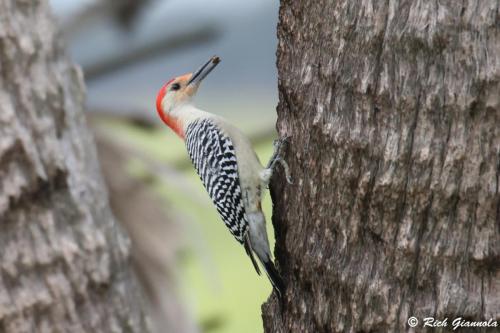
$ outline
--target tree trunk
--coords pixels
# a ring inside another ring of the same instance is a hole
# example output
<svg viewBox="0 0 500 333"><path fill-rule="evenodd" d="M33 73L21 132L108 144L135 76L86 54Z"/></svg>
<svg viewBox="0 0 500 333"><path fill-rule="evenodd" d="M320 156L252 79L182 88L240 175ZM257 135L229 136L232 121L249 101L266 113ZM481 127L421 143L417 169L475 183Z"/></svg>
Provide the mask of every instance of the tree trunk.
<svg viewBox="0 0 500 333"><path fill-rule="evenodd" d="M165 207L165 202L159 199L148 186L149 182L158 180L150 165L144 179L140 179L136 176L131 176L126 167L132 157L145 162L150 162L135 149L126 143L121 142L119 137L115 138L97 125L100 120L93 121L90 116L90 122L96 142L98 156L102 169L103 177L107 187L111 210L131 240L131 262L140 283L146 299L147 311L151 318L153 332L162 333L194 333L199 332L195 322L191 317L176 293L178 286L175 278L178 267L178 255L183 245L178 217L167 216L166 211L174 211ZM174 177L178 175L168 175Z"/></svg>
<svg viewBox="0 0 500 333"><path fill-rule="evenodd" d="M129 242L115 224L109 209L107 197L100 175L93 141L87 129L83 112L84 89L81 71L69 61L65 54L46 0L32 1L0 0L0 257L0 332L144 332L148 330L136 281L128 266Z"/></svg>
<svg viewBox="0 0 500 333"><path fill-rule="evenodd" d="M274 223L277 236L276 255L288 289L281 306L274 298L263 307L265 332L436 332L452 330L452 320L459 317L469 320L494 319L500 327L500 35L500 13L497 1L337 1L317 0L301 1L283 0L280 8L278 34L279 105L277 126L281 136L290 136L290 144L284 157L289 162L294 185L287 185L281 173L273 179ZM423 317L448 318L448 326L440 329L422 327ZM413 315L421 322L413 329L406 323ZM500 330L497 328L470 329L475 332Z"/></svg>

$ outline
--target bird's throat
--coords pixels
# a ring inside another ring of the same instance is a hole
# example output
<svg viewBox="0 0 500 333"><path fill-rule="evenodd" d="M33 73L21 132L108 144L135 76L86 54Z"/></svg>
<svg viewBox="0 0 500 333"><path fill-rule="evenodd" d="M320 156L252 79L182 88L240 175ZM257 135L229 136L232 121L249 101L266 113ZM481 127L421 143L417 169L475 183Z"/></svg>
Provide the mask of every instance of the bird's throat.
<svg viewBox="0 0 500 333"><path fill-rule="evenodd" d="M183 127L181 121L177 118L173 116L169 115L167 115L163 112L160 112L160 116L163 122L173 130L180 138L184 139L185 137Z"/></svg>

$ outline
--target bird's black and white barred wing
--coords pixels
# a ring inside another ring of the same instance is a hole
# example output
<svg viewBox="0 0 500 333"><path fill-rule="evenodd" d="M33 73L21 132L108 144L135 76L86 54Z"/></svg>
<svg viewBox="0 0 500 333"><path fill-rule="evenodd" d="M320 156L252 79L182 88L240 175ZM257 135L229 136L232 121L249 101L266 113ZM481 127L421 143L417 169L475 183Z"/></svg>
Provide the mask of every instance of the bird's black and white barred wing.
<svg viewBox="0 0 500 333"><path fill-rule="evenodd" d="M248 227L248 221L245 212L239 178L237 161L234 147L230 138L222 132L212 120L208 119L201 119L193 122L188 126L185 135L187 149L190 157L204 185L217 209L222 219L233 235L240 243L244 243L246 234Z"/></svg>

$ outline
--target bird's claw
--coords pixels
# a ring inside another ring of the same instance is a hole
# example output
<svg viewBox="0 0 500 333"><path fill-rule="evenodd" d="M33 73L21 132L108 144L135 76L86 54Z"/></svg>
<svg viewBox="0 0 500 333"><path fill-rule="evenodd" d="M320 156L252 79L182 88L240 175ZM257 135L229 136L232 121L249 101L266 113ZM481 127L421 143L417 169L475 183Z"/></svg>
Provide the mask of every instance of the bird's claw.
<svg viewBox="0 0 500 333"><path fill-rule="evenodd" d="M281 158L281 151L284 145L289 142L289 140L290 136L285 136L285 137L274 140L274 152L268 164L268 165L267 169L274 170L277 163L281 164L282 165L285 172L286 179L289 184L293 184L293 182L291 176L290 177L289 167L286 161Z"/></svg>
<svg viewBox="0 0 500 333"><path fill-rule="evenodd" d="M292 185L293 183L292 176L291 178L289 167L287 162L281 158L278 158L277 162L279 162L282 166L285 172L285 176L288 183L288 184Z"/></svg>
<svg viewBox="0 0 500 333"><path fill-rule="evenodd" d="M274 140L273 145L276 152L279 152L283 146L285 144L289 142L290 136L285 136L285 137Z"/></svg>

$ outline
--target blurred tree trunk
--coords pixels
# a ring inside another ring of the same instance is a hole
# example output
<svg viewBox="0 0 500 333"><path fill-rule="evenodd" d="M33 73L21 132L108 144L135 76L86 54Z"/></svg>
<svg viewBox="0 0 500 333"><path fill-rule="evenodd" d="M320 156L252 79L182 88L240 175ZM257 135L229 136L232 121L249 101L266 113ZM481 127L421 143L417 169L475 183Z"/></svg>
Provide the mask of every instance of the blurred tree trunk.
<svg viewBox="0 0 500 333"><path fill-rule="evenodd" d="M477 320L493 318L500 322L500 37L500 12L496 1L336 1L316 0L302 1L282 0L278 30L279 107L278 129L281 136L292 136L285 158L290 164L294 185L286 185L281 174L273 180L274 222L277 235L277 259L288 285L282 309L274 298L263 307L265 332L393 332L412 331L407 324L408 317L414 316L421 320L416 332L428 331L421 326L422 317L450 318L445 331L451 331L451 321L456 317Z"/></svg>
<svg viewBox="0 0 500 333"><path fill-rule="evenodd" d="M177 282L175 278L178 267L177 258L182 246L181 231L178 224L173 221L182 220L178 217L166 214L167 209L164 202L158 198L148 186L148 181L154 181L158 174L146 173L146 180L131 176L126 167L132 157L145 162L149 162L129 145L120 141L99 127L97 119L91 121L104 180L107 186L111 210L131 239L131 262L142 286L147 300L147 311L151 318L153 331L159 333L190 333L199 332L195 322L191 317L177 295ZM168 175L173 178L177 175Z"/></svg>
<svg viewBox="0 0 500 333"><path fill-rule="evenodd" d="M0 294L0 332L144 332L148 330L142 308L142 300L136 280L129 270L129 243L115 223L109 210L107 196L100 175L93 141L87 129L83 112L84 87L81 72L66 57L46 0L36 1L18 1L0 0Z"/></svg>

